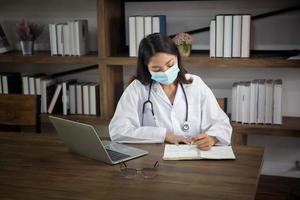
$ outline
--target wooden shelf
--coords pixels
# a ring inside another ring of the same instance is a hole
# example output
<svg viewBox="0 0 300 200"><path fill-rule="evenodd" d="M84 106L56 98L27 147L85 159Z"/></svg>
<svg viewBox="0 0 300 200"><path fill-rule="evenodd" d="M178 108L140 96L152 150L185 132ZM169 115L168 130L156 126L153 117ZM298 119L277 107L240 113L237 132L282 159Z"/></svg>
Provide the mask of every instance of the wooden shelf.
<svg viewBox="0 0 300 200"><path fill-rule="evenodd" d="M281 136L296 137L300 137L300 118L298 117L283 117L283 124L281 125L266 125L248 124L244 124L233 122L231 123L233 128L234 132L239 134L254 135L264 135Z"/></svg>
<svg viewBox="0 0 300 200"><path fill-rule="evenodd" d="M0 54L0 63L7 63L36 64L98 64L98 57L97 52L91 52L90 54L82 56L51 56L50 52L48 51L40 51L36 52L31 56L23 56L21 52L17 51L11 51L13 52L3 53L5 54Z"/></svg>
<svg viewBox="0 0 300 200"><path fill-rule="evenodd" d="M232 58L228 59L224 58L210 58L207 53L199 53L195 54L192 54L190 57L181 59L185 67L224 67L228 68L232 67L237 68L253 67L266 68L300 68L300 60L287 60L287 57L280 56L276 56L254 55L249 59L237 58ZM122 66L125 65L132 66L136 66L137 58L133 57L121 56L110 56L112 57L102 58L101 57L100 62L109 65L118 65Z"/></svg>
<svg viewBox="0 0 300 200"><path fill-rule="evenodd" d="M106 120L101 118L100 116L96 116L80 115L65 115L53 114L53 116L55 116L59 117L76 121L92 124L97 125L108 125L110 121L111 120ZM50 123L50 121L48 117L48 114L41 114L41 122L44 123Z"/></svg>

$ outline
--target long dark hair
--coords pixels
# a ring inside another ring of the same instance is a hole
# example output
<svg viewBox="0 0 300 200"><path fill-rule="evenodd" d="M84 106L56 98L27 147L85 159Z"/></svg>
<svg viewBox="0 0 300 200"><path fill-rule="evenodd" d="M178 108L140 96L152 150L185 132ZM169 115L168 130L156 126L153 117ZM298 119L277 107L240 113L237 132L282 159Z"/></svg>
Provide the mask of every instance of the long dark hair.
<svg viewBox="0 0 300 200"><path fill-rule="evenodd" d="M181 58L178 49L173 40L166 35L159 33L155 33L149 35L141 40L138 51L137 69L136 74L133 78L139 80L142 84L147 85L151 83L151 75L149 71L148 70L148 64L150 59L154 54L159 53L166 53L177 56L178 66L180 70L178 74L177 81L179 81L183 83L188 84L192 83L192 79L186 79L185 74L188 72L182 67Z"/></svg>

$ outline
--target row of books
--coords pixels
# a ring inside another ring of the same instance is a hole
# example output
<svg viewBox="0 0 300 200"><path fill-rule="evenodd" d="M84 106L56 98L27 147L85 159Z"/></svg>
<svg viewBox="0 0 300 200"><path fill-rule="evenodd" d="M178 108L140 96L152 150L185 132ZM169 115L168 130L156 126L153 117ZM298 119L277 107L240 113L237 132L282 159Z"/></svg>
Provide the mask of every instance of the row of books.
<svg viewBox="0 0 300 200"><path fill-rule="evenodd" d="M61 23L49 24L50 46L51 51L51 55L72 56L79 56L84 55L88 53L88 20L73 20L75 21L70 21L66 23Z"/></svg>
<svg viewBox="0 0 300 200"><path fill-rule="evenodd" d="M232 89L232 109L231 120L237 122L252 124L282 124L282 80L252 80L254 81L242 82L234 83Z"/></svg>
<svg viewBox="0 0 300 200"><path fill-rule="evenodd" d="M71 114L88 115L100 115L99 109L100 111L99 104L99 85L96 83L79 83L75 80L69 80L56 85L56 88L51 101L48 107L47 111L49 114L54 113L61 113L65 115Z"/></svg>
<svg viewBox="0 0 300 200"><path fill-rule="evenodd" d="M217 15L214 20L211 21L210 26L210 57L239 58L250 58L250 39L251 19L251 15Z"/></svg>
<svg viewBox="0 0 300 200"><path fill-rule="evenodd" d="M67 115L69 114L92 115L100 115L99 88L99 84L95 83L81 83L74 80L70 80L59 82L55 79L50 76L43 74L36 74L22 75L19 73L0 73L0 94L13 94L36 95L41 95L41 113L55 113Z"/></svg>
<svg viewBox="0 0 300 200"><path fill-rule="evenodd" d="M129 21L128 19L129 27L129 56L132 57L136 57L138 53L138 49L140 42L142 39L150 34L155 33L165 33L166 35L166 16L164 15L159 15L155 16L129 16Z"/></svg>

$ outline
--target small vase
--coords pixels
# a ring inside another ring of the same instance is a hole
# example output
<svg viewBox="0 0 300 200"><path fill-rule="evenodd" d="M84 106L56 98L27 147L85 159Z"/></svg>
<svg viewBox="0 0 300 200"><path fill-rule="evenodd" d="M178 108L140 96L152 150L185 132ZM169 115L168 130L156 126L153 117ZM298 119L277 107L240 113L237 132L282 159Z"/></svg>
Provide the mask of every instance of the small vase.
<svg viewBox="0 0 300 200"><path fill-rule="evenodd" d="M181 56L185 57L189 57L191 52L192 46L191 44L182 44L178 46L179 51Z"/></svg>
<svg viewBox="0 0 300 200"><path fill-rule="evenodd" d="M23 55L25 56L26 55L31 55L33 54L33 50L34 42L32 41L20 41L20 43Z"/></svg>

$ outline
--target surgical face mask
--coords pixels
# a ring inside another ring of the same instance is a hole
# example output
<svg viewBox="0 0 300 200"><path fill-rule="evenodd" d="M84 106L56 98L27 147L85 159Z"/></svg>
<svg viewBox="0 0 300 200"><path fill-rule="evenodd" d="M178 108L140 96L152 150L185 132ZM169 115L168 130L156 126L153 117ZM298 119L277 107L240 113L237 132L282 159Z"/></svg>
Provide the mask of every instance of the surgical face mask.
<svg viewBox="0 0 300 200"><path fill-rule="evenodd" d="M154 72L150 71L151 75L151 79L156 81L162 84L168 85L174 82L178 75L179 70L178 65L177 63L175 64L167 70L163 72Z"/></svg>

